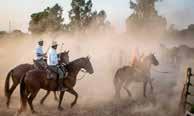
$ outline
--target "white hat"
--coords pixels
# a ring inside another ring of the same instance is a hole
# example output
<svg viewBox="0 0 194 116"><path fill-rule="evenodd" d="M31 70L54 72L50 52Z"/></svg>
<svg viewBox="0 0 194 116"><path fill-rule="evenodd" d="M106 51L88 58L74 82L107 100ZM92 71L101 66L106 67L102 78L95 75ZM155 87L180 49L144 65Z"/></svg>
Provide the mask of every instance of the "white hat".
<svg viewBox="0 0 194 116"><path fill-rule="evenodd" d="M52 41L52 46L54 46L58 45L56 41Z"/></svg>

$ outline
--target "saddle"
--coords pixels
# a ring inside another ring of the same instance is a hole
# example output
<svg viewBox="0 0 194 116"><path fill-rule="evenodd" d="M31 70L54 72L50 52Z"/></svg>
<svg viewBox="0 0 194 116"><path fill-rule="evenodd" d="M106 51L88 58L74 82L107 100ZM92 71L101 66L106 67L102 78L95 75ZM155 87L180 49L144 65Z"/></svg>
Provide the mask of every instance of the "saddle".
<svg viewBox="0 0 194 116"><path fill-rule="evenodd" d="M57 80L59 76L59 74L48 67L47 68L46 70L47 74L47 79L52 80ZM69 72L65 69L67 68L63 68L66 67L64 65L66 64L62 64L59 66L60 70L61 68L64 74L64 77L67 77L68 73Z"/></svg>
<svg viewBox="0 0 194 116"><path fill-rule="evenodd" d="M52 80L57 80L59 76L57 73L48 68L46 69L47 75L47 79Z"/></svg>
<svg viewBox="0 0 194 116"><path fill-rule="evenodd" d="M44 66L38 62L40 61L38 60L33 59L33 63L35 68L37 69L44 70L46 66Z"/></svg>

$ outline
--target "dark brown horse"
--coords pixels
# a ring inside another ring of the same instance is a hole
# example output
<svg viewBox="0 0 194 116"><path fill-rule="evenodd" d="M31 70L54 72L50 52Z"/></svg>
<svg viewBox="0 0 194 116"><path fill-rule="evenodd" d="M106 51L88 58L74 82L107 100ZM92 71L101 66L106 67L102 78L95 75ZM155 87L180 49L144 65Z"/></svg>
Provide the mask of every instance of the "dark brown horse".
<svg viewBox="0 0 194 116"><path fill-rule="evenodd" d="M144 84L144 95L146 98L146 87L148 83L150 84L152 92L153 92L153 89L151 77L151 66L154 65L156 66L160 64L154 55L155 54L150 54L144 58L142 62L138 63L138 66L136 67L130 66L126 66L118 69L114 77L113 84L114 82L115 90L115 96L118 98L120 98L120 91L122 88L123 87L125 89L129 96L131 96L131 93L128 88L129 84L131 84L133 82L143 82Z"/></svg>
<svg viewBox="0 0 194 116"><path fill-rule="evenodd" d="M20 89L21 102L21 106L19 112L17 113L21 113L21 112L26 109L27 101L29 105L33 114L35 111L32 103L34 99L41 88L42 89L52 91L57 91L57 83L56 79L48 80L47 76L48 76L46 71L42 70L34 69L35 70L30 70L30 71L26 73L25 77L21 80ZM94 73L92 65L88 57L83 57L85 58L80 58L71 62L65 66L68 72L68 76L67 77L64 81L64 85L67 89L67 93L68 92L74 95L75 97L74 101L71 103L71 107L72 107L76 104L78 97L78 93L72 88L75 86L77 79L77 75L81 69L83 69L90 74ZM58 106L58 110L63 110L63 107L62 109L61 104L65 91L61 91L63 92L60 92L60 100Z"/></svg>
<svg viewBox="0 0 194 116"><path fill-rule="evenodd" d="M7 96L7 100L6 104L8 108L9 107L11 96L13 92L16 88L20 82L20 81L27 71L28 73L28 71L33 69L36 67L32 64L22 64L15 67L16 68L11 69L7 75L5 82L5 89L4 87L5 94L6 98ZM58 54L60 58L59 62L60 64L64 63L68 63L69 61L69 51L66 51L62 52ZM10 76L12 79L12 83L14 84L12 84L10 89L10 86ZM57 98L56 93L54 93L55 97L56 100Z"/></svg>

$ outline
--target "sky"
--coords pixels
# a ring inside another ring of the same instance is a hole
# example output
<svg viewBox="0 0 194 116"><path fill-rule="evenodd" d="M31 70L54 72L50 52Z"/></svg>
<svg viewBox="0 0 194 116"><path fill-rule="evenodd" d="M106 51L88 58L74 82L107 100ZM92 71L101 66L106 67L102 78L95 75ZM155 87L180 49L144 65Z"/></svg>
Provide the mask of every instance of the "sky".
<svg viewBox="0 0 194 116"><path fill-rule="evenodd" d="M67 14L70 9L70 6L71 0L0 0L0 31L3 30L8 31L9 29L9 20L11 23L11 29L20 29L25 32L29 31L28 30L28 24L30 19L30 15L33 13L41 11L48 6L52 6L57 3L63 7L65 20L67 23L68 19L68 15ZM163 0L163 2L157 3L156 6L157 9L159 14L167 18L168 24L175 24L175 26L179 29L185 28L190 24L194 23L194 0ZM97 10L98 11L104 9L107 13L108 19L113 25L114 26L121 30L124 30L125 26L125 21L128 16L133 12L129 7L129 0L93 0L94 5L93 6L93 10Z"/></svg>

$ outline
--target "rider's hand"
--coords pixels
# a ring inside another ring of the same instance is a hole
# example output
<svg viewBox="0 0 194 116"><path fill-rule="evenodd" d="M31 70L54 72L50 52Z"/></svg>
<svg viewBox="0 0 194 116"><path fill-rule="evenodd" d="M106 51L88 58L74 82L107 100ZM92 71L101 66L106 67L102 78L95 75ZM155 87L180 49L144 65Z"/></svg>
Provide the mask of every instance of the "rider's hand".
<svg viewBox="0 0 194 116"><path fill-rule="evenodd" d="M42 55L45 56L43 57L47 58L47 54L46 53Z"/></svg>

